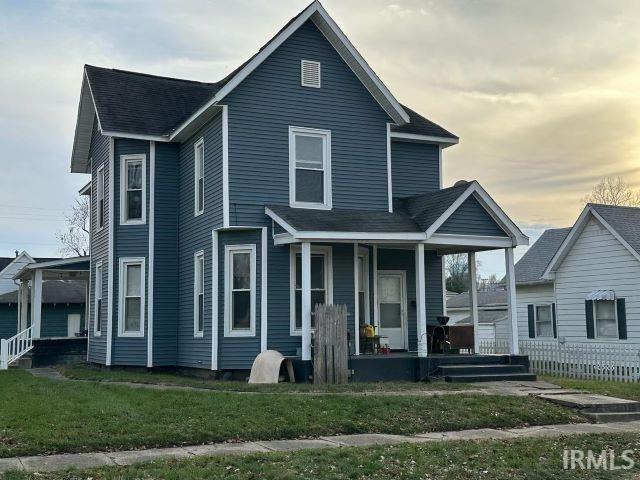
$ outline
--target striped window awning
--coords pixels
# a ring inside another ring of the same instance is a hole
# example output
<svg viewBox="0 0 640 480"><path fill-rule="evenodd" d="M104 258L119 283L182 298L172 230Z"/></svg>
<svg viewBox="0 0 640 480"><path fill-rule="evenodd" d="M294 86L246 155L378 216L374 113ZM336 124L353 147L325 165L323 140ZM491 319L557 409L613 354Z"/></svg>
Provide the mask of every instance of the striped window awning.
<svg viewBox="0 0 640 480"><path fill-rule="evenodd" d="M595 290L586 295L585 299L594 301L595 300L614 300L616 299L614 290Z"/></svg>

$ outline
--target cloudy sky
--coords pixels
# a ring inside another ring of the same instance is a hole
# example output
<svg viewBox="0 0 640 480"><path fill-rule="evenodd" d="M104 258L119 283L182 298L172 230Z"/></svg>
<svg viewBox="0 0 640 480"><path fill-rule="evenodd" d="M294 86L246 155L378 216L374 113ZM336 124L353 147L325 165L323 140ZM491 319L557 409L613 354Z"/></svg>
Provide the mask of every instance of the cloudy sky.
<svg viewBox="0 0 640 480"><path fill-rule="evenodd" d="M640 1L530 1L324 0L324 6L399 100L461 136L461 143L444 151L445 186L459 179L477 179L534 240L546 227L571 225L581 208L580 200L603 175L621 175L635 187L640 186ZM69 173L69 160L84 63L207 81L218 80L248 57L286 22L308 4L308 0L139 2L133 1L0 1L0 255L11 255L15 249L26 249L34 255L56 255L55 232L64 226L64 216L87 177ZM484 255L481 270L485 274L503 271L501 255Z"/></svg>

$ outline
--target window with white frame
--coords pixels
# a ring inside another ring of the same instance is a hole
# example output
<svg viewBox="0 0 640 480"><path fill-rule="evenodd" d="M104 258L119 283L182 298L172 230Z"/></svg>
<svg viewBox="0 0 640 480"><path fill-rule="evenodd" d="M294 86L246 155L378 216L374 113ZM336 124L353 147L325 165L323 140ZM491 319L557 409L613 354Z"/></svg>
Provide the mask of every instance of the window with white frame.
<svg viewBox="0 0 640 480"><path fill-rule="evenodd" d="M594 315L596 335L599 338L618 338L618 330L616 312L616 305L615 300L596 300L593 302L594 306Z"/></svg>
<svg viewBox="0 0 640 480"><path fill-rule="evenodd" d="M126 155L121 157L121 223L126 224L140 224L146 222L146 164L144 155Z"/></svg>
<svg viewBox="0 0 640 480"><path fill-rule="evenodd" d="M202 214L204 210L204 140L200 139L194 146L194 150L195 166L194 170L195 174L194 176L195 186L195 216Z"/></svg>
<svg viewBox="0 0 640 480"><path fill-rule="evenodd" d="M536 337L553 337L553 330L552 307L549 303L545 305L535 305L535 321Z"/></svg>
<svg viewBox="0 0 640 480"><path fill-rule="evenodd" d="M205 271L204 266L204 252L200 251L195 254L194 263L194 336L199 337L203 337L204 325L204 275Z"/></svg>
<svg viewBox="0 0 640 480"><path fill-rule="evenodd" d="M124 258L120 260L119 305L119 336L144 336L144 294L145 290L144 269L145 262L143 258Z"/></svg>
<svg viewBox="0 0 640 480"><path fill-rule="evenodd" d="M331 178L331 132L327 130L322 130L297 127L289 127L290 180L290 205L294 207L330 209L332 205Z"/></svg>
<svg viewBox="0 0 640 480"><path fill-rule="evenodd" d="M94 336L101 336L102 318L102 295L103 297L102 287L103 271L102 262L97 263L95 268L94 291Z"/></svg>
<svg viewBox="0 0 640 480"><path fill-rule="evenodd" d="M311 309L312 311L311 322L312 329L315 325L315 321L313 313L317 304L332 304L331 271L332 267L331 262L331 252L330 247L312 247L311 256ZM291 335L299 335L302 331L302 259L301 252L299 247L292 247L291 274Z"/></svg>
<svg viewBox="0 0 640 480"><path fill-rule="evenodd" d="M225 272L225 336L255 336L255 329L256 279L256 245L226 245L225 250L226 265Z"/></svg>
<svg viewBox="0 0 640 480"><path fill-rule="evenodd" d="M359 307L358 311L359 315L359 324L364 325L370 323L369 308L369 278L368 257L368 253L364 252L361 252L358 257L358 297Z"/></svg>
<svg viewBox="0 0 640 480"><path fill-rule="evenodd" d="M104 227L104 217L105 213L104 204L104 189L105 185L104 164L98 168L97 173L96 211L97 215L97 221L96 223L98 231Z"/></svg>

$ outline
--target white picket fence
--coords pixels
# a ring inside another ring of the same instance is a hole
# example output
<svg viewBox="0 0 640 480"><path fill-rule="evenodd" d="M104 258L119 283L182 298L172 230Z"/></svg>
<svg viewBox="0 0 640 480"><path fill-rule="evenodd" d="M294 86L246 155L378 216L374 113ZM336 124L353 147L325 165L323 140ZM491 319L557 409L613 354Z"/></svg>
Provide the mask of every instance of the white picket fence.
<svg viewBox="0 0 640 480"><path fill-rule="evenodd" d="M529 357L531 372L539 374L556 375L570 378L591 379L625 382L640 382L640 349L636 346L618 345L594 343L567 343L563 344L552 342L526 341L519 341L520 353ZM486 341L481 343L479 353L488 354L498 354L509 353L509 347L508 342L494 342Z"/></svg>

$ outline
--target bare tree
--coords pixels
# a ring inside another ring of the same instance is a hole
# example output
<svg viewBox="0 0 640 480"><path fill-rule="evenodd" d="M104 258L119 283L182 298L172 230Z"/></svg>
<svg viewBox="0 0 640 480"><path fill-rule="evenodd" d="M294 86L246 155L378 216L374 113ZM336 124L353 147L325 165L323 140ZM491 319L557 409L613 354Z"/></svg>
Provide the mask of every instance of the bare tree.
<svg viewBox="0 0 640 480"><path fill-rule="evenodd" d="M64 256L83 256L88 254L89 246L90 210L90 201L88 196L81 196L75 200L70 214L66 216L67 226L65 230L56 232L57 239L61 245L59 249L60 254Z"/></svg>
<svg viewBox="0 0 640 480"><path fill-rule="evenodd" d="M640 206L640 192L632 189L631 186L620 177L605 177L599 183L595 185L590 193L581 200L585 203L594 203L621 206L631 206L636 207Z"/></svg>
<svg viewBox="0 0 640 480"><path fill-rule="evenodd" d="M447 290L460 293L468 290L469 281L468 262L468 255L464 253L445 255L446 283ZM480 266L480 262L476 259L476 269Z"/></svg>

